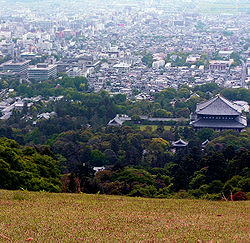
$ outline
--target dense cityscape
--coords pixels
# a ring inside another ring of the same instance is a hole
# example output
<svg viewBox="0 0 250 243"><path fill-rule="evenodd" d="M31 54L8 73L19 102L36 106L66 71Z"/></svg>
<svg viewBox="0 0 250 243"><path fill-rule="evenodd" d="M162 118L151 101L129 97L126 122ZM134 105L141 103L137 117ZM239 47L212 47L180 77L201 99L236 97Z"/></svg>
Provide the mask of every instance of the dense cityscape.
<svg viewBox="0 0 250 243"><path fill-rule="evenodd" d="M218 15L212 14L202 14L189 8L185 11L179 11L171 7L173 1L167 1L165 6L159 1L146 1L144 5L139 1L133 3L128 1L120 4L103 0L101 6L87 2L79 9L80 2L61 3L46 1L42 1L33 5L28 2L24 4L16 3L10 6L3 1L2 7L0 11L0 55L1 59L0 74L2 80L7 76L19 76L21 82L35 81L40 82L64 73L71 77L80 76L88 77L89 91L98 92L103 89L112 94L123 93L130 97L135 96L138 100L151 98L150 94L157 92L169 87L177 88L183 85L193 86L213 82L223 87L236 88L243 87L247 89L250 75L249 44L249 14L242 12L235 14L225 13ZM182 5L192 7L188 1L184 1Z"/></svg>

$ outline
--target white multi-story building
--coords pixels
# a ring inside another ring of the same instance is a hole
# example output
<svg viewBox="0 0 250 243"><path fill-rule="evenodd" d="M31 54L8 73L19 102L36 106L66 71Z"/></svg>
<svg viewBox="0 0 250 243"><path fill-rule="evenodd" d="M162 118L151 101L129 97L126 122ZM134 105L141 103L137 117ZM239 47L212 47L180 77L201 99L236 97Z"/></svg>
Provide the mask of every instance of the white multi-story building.
<svg viewBox="0 0 250 243"><path fill-rule="evenodd" d="M56 78L57 74L57 70L56 65L50 65L46 63L41 63L34 66L30 66L28 69L28 77L29 79L33 79L37 81L42 81L47 80L51 78Z"/></svg>
<svg viewBox="0 0 250 243"><path fill-rule="evenodd" d="M156 61L152 63L152 68L153 68L157 69L165 66L165 61L163 60L158 60L160 61Z"/></svg>

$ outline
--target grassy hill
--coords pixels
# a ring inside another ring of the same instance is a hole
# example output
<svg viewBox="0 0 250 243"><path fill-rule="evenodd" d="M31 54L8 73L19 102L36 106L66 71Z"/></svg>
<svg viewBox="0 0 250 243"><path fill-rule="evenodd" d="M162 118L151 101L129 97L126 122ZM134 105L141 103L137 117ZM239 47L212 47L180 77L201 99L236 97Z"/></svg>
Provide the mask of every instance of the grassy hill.
<svg viewBox="0 0 250 243"><path fill-rule="evenodd" d="M247 219L250 205L249 201L241 202L216 202L197 200L165 199L155 199L133 198L117 196L79 194L56 194L41 192L32 192L10 191L0 190L0 243L4 240L16 242L25 242L26 240L36 242L52 242L56 240L63 242L80 242L88 240L119 241L160 240L164 240L181 242L186 241L196 242L199 240L210 240L232 242L247 242L249 238L248 232L249 224Z"/></svg>

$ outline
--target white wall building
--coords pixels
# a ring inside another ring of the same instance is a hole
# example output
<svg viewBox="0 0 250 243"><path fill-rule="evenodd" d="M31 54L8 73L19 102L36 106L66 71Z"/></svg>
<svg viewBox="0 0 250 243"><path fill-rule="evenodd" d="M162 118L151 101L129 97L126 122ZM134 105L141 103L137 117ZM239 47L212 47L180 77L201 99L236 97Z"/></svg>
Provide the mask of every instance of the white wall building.
<svg viewBox="0 0 250 243"><path fill-rule="evenodd" d="M163 60L158 60L160 61L156 61L152 63L152 68L153 68L157 69L165 66L165 61Z"/></svg>
<svg viewBox="0 0 250 243"><path fill-rule="evenodd" d="M46 63L41 63L34 66L30 66L28 69L28 77L29 79L33 79L37 81L42 81L47 80L51 78L56 78L57 74L57 70L56 65L49 65Z"/></svg>

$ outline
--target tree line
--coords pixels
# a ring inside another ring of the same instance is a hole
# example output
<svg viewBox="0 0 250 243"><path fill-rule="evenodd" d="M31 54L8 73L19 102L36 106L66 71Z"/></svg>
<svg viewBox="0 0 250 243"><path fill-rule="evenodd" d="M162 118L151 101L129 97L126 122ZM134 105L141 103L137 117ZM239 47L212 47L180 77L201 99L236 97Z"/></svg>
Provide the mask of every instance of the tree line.
<svg viewBox="0 0 250 243"><path fill-rule="evenodd" d="M164 127L159 126L155 131L149 126L143 131L129 127L115 128L107 128L95 133L91 128L85 128L75 131L64 132L49 142L50 146L41 145L32 147L19 145L16 141L4 138L0 139L0 187L6 189L24 189L37 191L66 192L102 193L109 194L163 198L176 197L189 197L211 199L220 199L224 194L227 198L232 194L240 192L249 193L250 185L249 173L250 145L249 132L238 133L230 130L219 133L209 129L204 129L196 133L190 127L173 127L169 130L165 130ZM185 149L174 151L170 141L181 137L190 143ZM205 147L201 146L203 139L212 139ZM105 170L95 172L94 167L104 166Z"/></svg>
<svg viewBox="0 0 250 243"><path fill-rule="evenodd" d="M240 191L249 192L249 131L238 133L233 131L215 132L210 129L203 129L197 132L185 124L172 124L168 126L159 125L155 128L144 126L144 130L137 126L107 127L106 123L117 114L127 114L131 116L146 115L156 117L189 117L190 113L195 110L196 104L206 100L220 91L225 98L248 101L250 92L245 89L226 89L222 90L215 84L207 84L190 88L184 85L177 90L170 88L154 95L154 102L126 100L126 96L119 94L111 97L105 90L96 94L88 92L88 84L85 78L71 78L63 76L62 80L52 80L42 83L21 84L10 80L8 85L15 88L16 95L33 97L41 93L47 98L51 95L64 95L63 100L45 102L41 100L30 107L25 106L22 111L14 111L10 119L0 122L0 134L3 148L1 154L1 170L5 172L0 174L1 188L11 189L44 190L51 191L78 192L118 194L135 196L168 197L175 195L184 196L215 198L220 197L222 192L226 195ZM181 138L189 142L188 147L184 150L174 152L170 142ZM33 124L33 120L24 119L29 116L34 117L43 112L55 111L56 115L48 119L42 119ZM96 173L92 168L105 166L106 170ZM207 139L211 141L204 149L200 144Z"/></svg>

